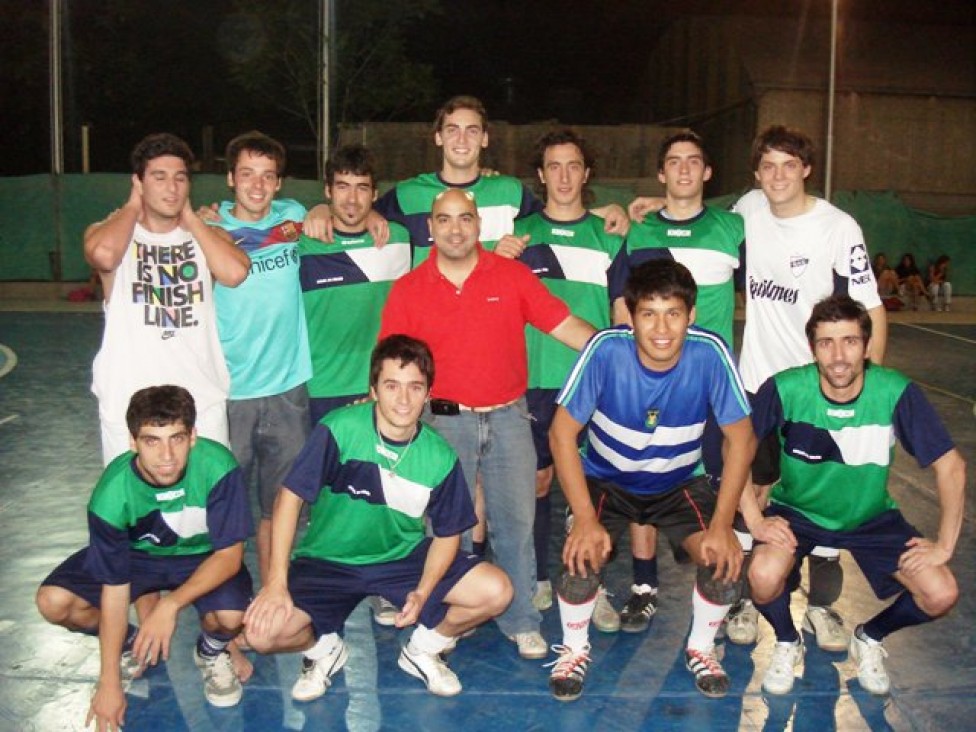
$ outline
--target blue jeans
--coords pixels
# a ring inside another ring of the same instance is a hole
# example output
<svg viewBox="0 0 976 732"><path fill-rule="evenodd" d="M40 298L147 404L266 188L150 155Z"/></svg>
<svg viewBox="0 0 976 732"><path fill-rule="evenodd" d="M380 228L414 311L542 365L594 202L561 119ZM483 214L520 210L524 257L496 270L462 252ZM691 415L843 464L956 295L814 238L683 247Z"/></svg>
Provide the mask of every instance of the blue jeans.
<svg viewBox="0 0 976 732"><path fill-rule="evenodd" d="M515 404L486 413L462 412L456 416L432 415L427 407L424 417L452 446L458 454L462 469L473 499L478 473L482 478L490 540L495 562L511 579L514 589L514 597L510 607L495 620L501 631L507 635L540 630L541 616L532 604L536 581L535 555L533 537L536 459L526 405L523 397ZM465 549L471 549L471 535L467 531L462 542Z"/></svg>

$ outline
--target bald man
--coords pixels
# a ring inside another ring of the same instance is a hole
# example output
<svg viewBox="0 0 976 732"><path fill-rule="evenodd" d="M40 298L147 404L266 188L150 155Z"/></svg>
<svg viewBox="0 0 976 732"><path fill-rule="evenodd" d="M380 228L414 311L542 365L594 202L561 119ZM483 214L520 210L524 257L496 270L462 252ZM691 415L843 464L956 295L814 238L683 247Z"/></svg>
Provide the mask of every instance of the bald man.
<svg viewBox="0 0 976 732"><path fill-rule="evenodd" d="M479 470L483 481L492 550L496 563L511 577L515 596L508 610L496 619L501 630L516 643L522 658L545 658L549 648L539 632L541 614L531 605L536 581L533 530L535 508L535 457L526 403L527 365L524 329L528 323L578 351L595 331L591 325L573 315L563 302L551 294L526 265L486 251L480 242L481 221L473 194L453 187L436 196L428 222L435 253L393 285L384 310L380 338L399 332L425 341L433 351L436 375L425 416L458 452L469 487L474 487Z"/></svg>

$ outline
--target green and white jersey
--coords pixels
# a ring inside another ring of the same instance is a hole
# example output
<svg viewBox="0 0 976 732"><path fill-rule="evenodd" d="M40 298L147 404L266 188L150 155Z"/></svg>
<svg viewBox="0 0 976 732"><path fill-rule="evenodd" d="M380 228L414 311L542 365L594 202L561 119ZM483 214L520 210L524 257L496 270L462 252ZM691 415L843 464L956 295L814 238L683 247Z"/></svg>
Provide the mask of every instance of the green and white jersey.
<svg viewBox="0 0 976 732"><path fill-rule="evenodd" d="M393 282L410 269L410 247L408 231L396 224L390 224L390 241L384 246L377 249L369 232L350 234L336 232L333 244L301 235L298 245L300 260L299 272L308 333L313 375L306 385L311 398L332 398L363 394L368 391L368 371L370 356L377 340L382 310Z"/></svg>
<svg viewBox="0 0 976 732"><path fill-rule="evenodd" d="M574 314L600 329L611 326L611 303L618 294L610 291L610 281L617 279L616 271L624 266L622 237L604 232L604 220L590 213L572 222L553 221L541 211L516 221L514 233L519 236L529 235L530 239L519 260L528 265L550 292L565 302ZM561 388L578 355L576 351L531 326L526 326L528 360L528 388L556 389Z"/></svg>
<svg viewBox="0 0 976 732"><path fill-rule="evenodd" d="M135 467L135 453L127 452L113 460L105 470L93 492L88 505L90 536L90 563L97 578L106 584L124 584L131 580L127 573L129 549L160 557L173 557L204 554L244 541L254 530L242 474L231 452L218 443L199 436L190 451L185 473L175 485L160 487L147 483Z"/></svg>
<svg viewBox="0 0 976 732"><path fill-rule="evenodd" d="M700 214L691 219L680 221L670 220L663 211L647 218L644 222L632 224L626 242L628 266L622 271L624 282L631 269L651 259L662 258L680 262L689 269L698 286L696 309L696 325L719 334L731 349L733 342L733 326L735 302L734 287L734 272L740 265L744 240L744 220L737 214L705 206ZM622 282L616 285L622 293Z"/></svg>
<svg viewBox="0 0 976 732"><path fill-rule="evenodd" d="M817 525L833 531L850 531L897 505L886 488L896 439L924 468L954 447L942 423L920 389L905 376L893 370L870 364L865 370L864 387L856 399L846 403L835 403L822 394L816 363L781 371L763 384L755 398L753 421L760 439L774 430L781 445L781 482L773 488L770 500L797 510Z"/></svg>
<svg viewBox="0 0 976 732"><path fill-rule="evenodd" d="M311 505L309 527L292 555L355 565L366 565L403 559L425 538L426 516L435 537L456 536L476 524L472 503L456 453L450 445L428 425L418 422L418 431L410 442L398 443L381 439L376 428L373 401L337 409L329 413L316 427L283 483L285 487Z"/></svg>
<svg viewBox="0 0 976 732"><path fill-rule="evenodd" d="M541 209L541 204L523 185L517 178L503 175L484 177L480 176L468 184L453 186L443 181L438 173L426 173L399 183L376 202L374 209L389 220L403 225L408 229L413 250L413 265L416 266L427 259L433 244L429 231L428 220L435 196L449 188L457 188L471 192L474 196L481 222L480 242L490 252L501 237L512 232L514 220Z"/></svg>

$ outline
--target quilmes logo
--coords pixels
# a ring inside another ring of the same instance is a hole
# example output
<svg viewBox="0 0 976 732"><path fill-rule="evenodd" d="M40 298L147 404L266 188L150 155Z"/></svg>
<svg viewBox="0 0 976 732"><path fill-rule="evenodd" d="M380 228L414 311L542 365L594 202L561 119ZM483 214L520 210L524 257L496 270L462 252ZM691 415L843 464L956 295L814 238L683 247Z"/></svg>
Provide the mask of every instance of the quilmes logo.
<svg viewBox="0 0 976 732"><path fill-rule="evenodd" d="M790 255L790 268L794 278L799 278L804 272L809 262L809 258L801 255Z"/></svg>
<svg viewBox="0 0 976 732"><path fill-rule="evenodd" d="M645 421L645 426L649 429L653 431L656 427L658 423L659 413L659 409L651 409L647 411Z"/></svg>
<svg viewBox="0 0 976 732"><path fill-rule="evenodd" d="M794 304L798 301L798 289L786 287L777 284L773 281L768 279L758 281L750 277L749 280L749 294L751 298L756 300L763 299L777 301Z"/></svg>

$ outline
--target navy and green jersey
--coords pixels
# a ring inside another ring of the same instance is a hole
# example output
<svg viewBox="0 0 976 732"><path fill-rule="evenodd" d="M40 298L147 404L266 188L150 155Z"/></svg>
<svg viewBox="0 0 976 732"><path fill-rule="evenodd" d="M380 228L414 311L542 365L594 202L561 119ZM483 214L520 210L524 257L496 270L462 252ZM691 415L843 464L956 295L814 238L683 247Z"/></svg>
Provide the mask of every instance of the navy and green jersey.
<svg viewBox="0 0 976 732"><path fill-rule="evenodd" d="M311 505L309 527L294 551L294 557L307 557L355 565L375 564L405 558L425 538L425 515L435 537L458 536L477 522L457 455L451 446L429 426L420 422L414 439L401 444L381 438L376 427L373 401L333 410L316 426L284 482L284 486Z"/></svg>
<svg viewBox="0 0 976 732"><path fill-rule="evenodd" d="M469 183L457 186L448 185L437 173L426 173L401 182L384 194L374 205L374 209L389 220L403 225L408 229L413 250L413 266L427 259L432 243L428 223L434 199L438 194L451 187L469 191L474 195L481 222L480 242L490 252L503 235L513 233L513 221L541 209L543 204L516 178L503 175L486 177L480 176Z"/></svg>
<svg viewBox="0 0 976 732"><path fill-rule="evenodd" d="M305 383L311 374L306 326L298 280L299 262L297 243L305 210L296 200L273 200L268 216L256 222L241 221L233 216L235 202L223 202L219 208L220 219L211 224L229 232L236 245L249 255L251 264L247 280L235 287L227 287L215 282L214 295L220 341L231 379L230 399L247 399L278 395Z"/></svg>
<svg viewBox="0 0 976 732"><path fill-rule="evenodd" d="M332 398L363 394L368 391L368 372L370 356L377 340L382 310L393 282L410 269L410 249L408 232L402 227L391 223L389 242L378 249L368 232L350 234L336 231L334 242L328 243L304 236L299 239L300 277L312 364L312 378L306 383L311 398Z"/></svg>
<svg viewBox="0 0 976 732"><path fill-rule="evenodd" d="M205 554L231 546L246 539L254 530L242 473L230 451L218 443L199 436L190 451L185 472L178 482L170 486L160 487L146 482L136 468L134 452L127 452L117 457L108 465L93 492L88 505L90 544L86 566L96 579L105 584L116 585L130 582L129 551L133 550L159 557L175 557Z"/></svg>
<svg viewBox="0 0 976 732"><path fill-rule="evenodd" d="M761 386L755 398L754 424L759 438L775 431L781 447L781 479L771 492L770 500L796 509L814 523L828 530L845 531L854 529L897 505L886 488L896 440L925 468L954 447L951 438L919 387L895 371L871 364L865 369L863 389L856 399L845 403L832 402L822 392L816 363L780 371Z"/></svg>
<svg viewBox="0 0 976 732"><path fill-rule="evenodd" d="M705 206L700 214L688 220L677 221L666 218L666 212L659 212L640 223L632 223L626 240L627 266L619 272L620 281L614 283L614 290L621 292L630 270L648 260L662 258L680 262L689 269L698 287L696 307L696 325L719 334L731 348L733 341L733 323L735 303L734 286L734 275L742 260L744 241L744 220L737 214Z"/></svg>
<svg viewBox="0 0 976 732"><path fill-rule="evenodd" d="M702 437L708 413L713 413L719 425L733 424L749 416L749 402L726 343L716 334L690 326L678 362L666 372L652 371L641 364L632 328L621 326L597 333L583 349L556 401L579 423L587 426L581 454L585 475L612 482L631 493L647 496L668 492L695 475L702 475Z"/></svg>
<svg viewBox="0 0 976 732"><path fill-rule="evenodd" d="M565 302L574 314L600 329L611 326L611 305L613 298L621 293L610 292L610 282L616 278L613 272L623 267L623 238L604 232L604 220L588 212L578 220L566 222L552 220L541 211L516 221L514 233L519 236L529 235L530 239L519 260L528 265L550 292ZM528 388L557 389L561 387L578 354L575 350L529 325L526 330L528 358Z"/></svg>

